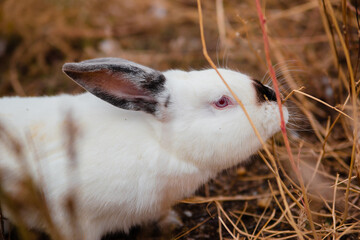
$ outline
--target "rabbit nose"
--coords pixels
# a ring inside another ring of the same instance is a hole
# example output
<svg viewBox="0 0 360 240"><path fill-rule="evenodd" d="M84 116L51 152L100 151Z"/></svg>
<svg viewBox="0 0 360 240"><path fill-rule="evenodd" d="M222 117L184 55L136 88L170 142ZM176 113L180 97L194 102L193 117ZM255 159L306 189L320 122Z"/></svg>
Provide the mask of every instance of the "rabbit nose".
<svg viewBox="0 0 360 240"><path fill-rule="evenodd" d="M261 102L270 101L277 101L275 92L271 88L264 85L260 82L258 80L254 80L253 84L254 84L255 89L257 97L258 102L263 103Z"/></svg>

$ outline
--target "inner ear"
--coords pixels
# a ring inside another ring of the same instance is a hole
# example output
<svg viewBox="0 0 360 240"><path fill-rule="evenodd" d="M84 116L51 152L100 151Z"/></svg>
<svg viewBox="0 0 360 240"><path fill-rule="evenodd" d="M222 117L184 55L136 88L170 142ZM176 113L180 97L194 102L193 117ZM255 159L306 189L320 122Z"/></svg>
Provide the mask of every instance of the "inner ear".
<svg viewBox="0 0 360 240"><path fill-rule="evenodd" d="M101 70L94 72L72 72L66 73L86 90L92 93L97 93L102 92L107 94L126 98L127 97L138 97L148 99L150 99L149 95L151 95L150 93L136 85L132 82L128 80L124 74L118 73L112 73L107 70Z"/></svg>

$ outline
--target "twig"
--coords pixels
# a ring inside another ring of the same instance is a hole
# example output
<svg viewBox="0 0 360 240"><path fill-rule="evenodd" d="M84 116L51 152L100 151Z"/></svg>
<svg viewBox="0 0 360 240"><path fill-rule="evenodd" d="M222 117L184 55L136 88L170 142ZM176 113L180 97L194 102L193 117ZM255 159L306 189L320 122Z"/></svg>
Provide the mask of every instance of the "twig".
<svg viewBox="0 0 360 240"><path fill-rule="evenodd" d="M292 90L282 101L282 105L283 104L294 94L296 90ZM303 86L301 87L296 91L300 91L306 88Z"/></svg>
<svg viewBox="0 0 360 240"><path fill-rule="evenodd" d="M333 198L332 213L333 223L334 231L334 235L333 237L335 240L336 236L336 216L335 209L336 199L337 187L337 183L339 179L339 173L338 175L337 173L334 187Z"/></svg>
<svg viewBox="0 0 360 240"><path fill-rule="evenodd" d="M276 210L274 209L268 220L266 222L262 227L253 240L256 240L262 232L267 226L274 217L276 212Z"/></svg>
<svg viewBox="0 0 360 240"><path fill-rule="evenodd" d="M226 225L220 216L219 215L219 220L222 225L224 226L227 231L233 238L233 239L237 239L232 233Z"/></svg>
<svg viewBox="0 0 360 240"><path fill-rule="evenodd" d="M307 97L317 101L330 108L338 112L343 115L352 120L354 120L354 119L342 111L335 107L334 107L327 103L317 98L306 93L302 92L298 90L292 90L295 92L303 95Z"/></svg>
<svg viewBox="0 0 360 240"><path fill-rule="evenodd" d="M206 218L204 221L203 221L198 224L187 231L183 233L182 233L174 238L173 240L177 240L187 235L191 232L199 227L211 219L211 217Z"/></svg>
<svg viewBox="0 0 360 240"><path fill-rule="evenodd" d="M220 209L221 206L219 202L216 201L215 203L217 207L218 221L218 226L219 224L218 228L219 240L223 240L222 233L222 226L221 228L222 222L225 227L226 227L224 223L221 218L221 214Z"/></svg>
<svg viewBox="0 0 360 240"><path fill-rule="evenodd" d="M269 197L273 195L269 193L265 193L267 194L260 194L248 196L241 195L229 196L206 197L194 197L189 199L185 199L181 201L182 203L195 204L199 204L213 202L217 201L221 202L226 201L247 201L259 199ZM274 193L277 195L280 193L277 191Z"/></svg>

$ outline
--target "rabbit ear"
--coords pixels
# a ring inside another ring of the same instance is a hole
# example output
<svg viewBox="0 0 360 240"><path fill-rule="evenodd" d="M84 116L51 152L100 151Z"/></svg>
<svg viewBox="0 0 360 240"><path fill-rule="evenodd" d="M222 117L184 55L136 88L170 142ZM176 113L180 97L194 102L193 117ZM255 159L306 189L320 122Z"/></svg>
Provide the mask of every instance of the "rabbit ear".
<svg viewBox="0 0 360 240"><path fill-rule="evenodd" d="M166 80L163 74L160 72L138 64L119 58L99 58L75 63L65 63L62 70L73 80L85 89L91 93L115 106L129 110L142 111L156 115L157 112L163 98L165 89L164 85Z"/></svg>

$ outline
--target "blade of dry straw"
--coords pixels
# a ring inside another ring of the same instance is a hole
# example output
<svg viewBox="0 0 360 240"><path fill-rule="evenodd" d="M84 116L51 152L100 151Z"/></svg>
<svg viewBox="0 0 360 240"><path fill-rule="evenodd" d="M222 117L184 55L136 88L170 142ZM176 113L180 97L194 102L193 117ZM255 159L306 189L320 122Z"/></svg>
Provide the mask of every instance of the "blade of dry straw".
<svg viewBox="0 0 360 240"><path fill-rule="evenodd" d="M332 209L331 213L332 212L333 224L334 230L333 228L334 234L334 238L336 235L336 215L335 211L336 197L337 189L337 185L339 178L339 173L338 175L337 173L334 187L333 196L333 202Z"/></svg>
<svg viewBox="0 0 360 240"><path fill-rule="evenodd" d="M212 218L210 217L206 218L206 219L195 226L188 230L183 233L182 233L174 238L173 240L177 240L187 235L191 232L199 227L204 224Z"/></svg>
<svg viewBox="0 0 360 240"><path fill-rule="evenodd" d="M219 226L218 227L219 239L222 240L223 240L222 235L222 231L221 222L225 227L225 223L223 222L222 223L221 214L220 210L219 205L221 206L219 202L215 202L217 207L218 221Z"/></svg>
<svg viewBox="0 0 360 240"><path fill-rule="evenodd" d="M196 204L208 203L216 201L222 202L229 201L249 201L258 199L265 198L272 196L272 194L266 193L264 194L252 195L248 196L240 195L230 196L226 196L206 197L195 197L188 199L181 200L181 203ZM279 195L279 193L277 190L274 194Z"/></svg>
<svg viewBox="0 0 360 240"><path fill-rule="evenodd" d="M297 90L292 90L295 92L303 95L314 100L319 102L328 107L338 112L351 120L355 120L347 114L335 107L334 107L327 103L315 97L301 91Z"/></svg>

